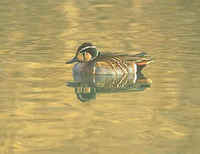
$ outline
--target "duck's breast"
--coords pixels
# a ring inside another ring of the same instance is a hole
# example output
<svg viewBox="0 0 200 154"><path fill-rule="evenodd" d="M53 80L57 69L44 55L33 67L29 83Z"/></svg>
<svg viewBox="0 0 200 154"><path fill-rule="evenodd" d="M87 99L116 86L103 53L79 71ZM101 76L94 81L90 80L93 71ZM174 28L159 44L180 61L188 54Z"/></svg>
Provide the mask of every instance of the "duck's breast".
<svg viewBox="0 0 200 154"><path fill-rule="evenodd" d="M85 72L83 73L88 73L92 70L91 69L88 65L87 63L76 63L73 68L73 73L80 73Z"/></svg>

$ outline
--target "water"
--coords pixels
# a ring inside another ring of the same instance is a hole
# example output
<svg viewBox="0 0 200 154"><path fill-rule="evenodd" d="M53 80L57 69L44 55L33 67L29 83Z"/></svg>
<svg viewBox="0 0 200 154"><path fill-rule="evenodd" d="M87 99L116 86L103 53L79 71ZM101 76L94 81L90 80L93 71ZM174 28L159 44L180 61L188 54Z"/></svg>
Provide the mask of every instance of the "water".
<svg viewBox="0 0 200 154"><path fill-rule="evenodd" d="M0 153L5 154L52 154L57 153L62 154L66 153L75 154L81 153L86 154L119 154L123 153L128 154L136 153L145 154L200 154L199 144L200 140L200 106L199 102L200 62L200 46L199 42L200 36L200 23L199 12L200 2L196 0L189 1L183 0L167 1L151 0L145 1L129 0L125 1L119 0L89 0L85 1L75 0L45 1L3 0L0 4L0 79ZM132 53L136 48L145 51L155 59L153 64L149 65L144 71L144 75L152 82L150 86L138 91L131 90L114 92L101 91L95 94L95 98L83 103L77 98L73 87L67 86L67 82L73 81L72 66L64 63L73 56L78 46L84 42L93 42L100 50Z"/></svg>

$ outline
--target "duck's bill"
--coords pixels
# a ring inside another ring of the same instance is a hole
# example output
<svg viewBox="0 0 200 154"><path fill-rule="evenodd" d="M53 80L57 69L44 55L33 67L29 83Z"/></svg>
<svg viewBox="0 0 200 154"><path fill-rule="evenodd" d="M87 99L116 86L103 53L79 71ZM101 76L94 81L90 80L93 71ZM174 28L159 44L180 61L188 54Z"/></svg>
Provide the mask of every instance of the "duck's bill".
<svg viewBox="0 0 200 154"><path fill-rule="evenodd" d="M70 64L75 62L79 62L78 61L77 57L75 57L69 61L66 62L66 64Z"/></svg>

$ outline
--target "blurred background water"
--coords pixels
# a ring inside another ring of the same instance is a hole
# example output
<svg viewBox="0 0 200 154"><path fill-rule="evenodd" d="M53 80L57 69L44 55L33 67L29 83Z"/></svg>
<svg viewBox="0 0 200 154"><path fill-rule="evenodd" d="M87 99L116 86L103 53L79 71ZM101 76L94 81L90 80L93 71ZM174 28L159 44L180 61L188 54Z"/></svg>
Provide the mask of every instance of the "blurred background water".
<svg viewBox="0 0 200 154"><path fill-rule="evenodd" d="M199 144L200 140L200 83L200 42L200 2L196 0L189 1L185 0L164 1L158 0L84 0L61 0L57 1L45 0L41 1L11 0L1 0L0 5L0 112L0 154L62 154L66 153L75 154L81 153L86 154L131 154L135 153L146 154L200 154ZM155 59L154 63L147 67L144 71L145 76L152 80L151 87L143 91L111 93L97 93L96 98L86 103L82 103L77 99L73 88L66 86L66 82L73 80L72 73L72 65L65 65L65 61L71 59L78 46L84 42L93 42L100 50L130 53L136 48L145 51Z"/></svg>

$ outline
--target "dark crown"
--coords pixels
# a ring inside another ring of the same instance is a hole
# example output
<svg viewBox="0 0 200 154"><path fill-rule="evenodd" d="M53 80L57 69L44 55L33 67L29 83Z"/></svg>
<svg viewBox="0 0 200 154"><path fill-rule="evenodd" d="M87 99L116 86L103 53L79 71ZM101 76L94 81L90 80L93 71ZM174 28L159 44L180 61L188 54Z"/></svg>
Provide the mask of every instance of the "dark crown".
<svg viewBox="0 0 200 154"><path fill-rule="evenodd" d="M98 56L99 52L97 51L96 46L92 45L92 43L84 43L80 46L79 47L77 51L77 52L82 53L84 52L88 52L94 57Z"/></svg>

